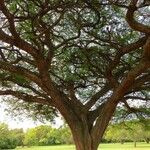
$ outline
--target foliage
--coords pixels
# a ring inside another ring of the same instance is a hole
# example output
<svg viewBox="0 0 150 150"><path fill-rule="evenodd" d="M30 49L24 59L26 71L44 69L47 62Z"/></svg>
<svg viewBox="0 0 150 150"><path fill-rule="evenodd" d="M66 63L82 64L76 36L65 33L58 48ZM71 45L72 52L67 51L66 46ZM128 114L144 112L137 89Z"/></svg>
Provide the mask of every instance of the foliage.
<svg viewBox="0 0 150 150"><path fill-rule="evenodd" d="M13 136L16 140L16 145L19 146L23 146L24 145L23 141L24 143L24 138L25 134L23 130L24 129L19 129L15 128L17 129L12 129L11 132Z"/></svg>
<svg viewBox="0 0 150 150"><path fill-rule="evenodd" d="M16 148L17 144L17 141L13 134L11 130L9 130L8 126L6 124L2 123L0 125L0 149L12 149Z"/></svg>
<svg viewBox="0 0 150 150"><path fill-rule="evenodd" d="M24 144L24 145L33 146L51 145L64 144L70 144L74 143L72 141L72 137L70 131L68 127L62 127L58 129L50 127L51 126L41 125L43 126L39 126L34 128L28 129L25 135Z"/></svg>
<svg viewBox="0 0 150 150"><path fill-rule="evenodd" d="M109 140L107 141L115 142L119 142L123 143L129 141L135 141L133 142L142 141L146 141L148 144L148 142L150 138L150 120L148 119L144 119L146 120L142 120L142 123L140 120L136 120L128 121L116 124L110 125L107 130L105 134L105 139Z"/></svg>
<svg viewBox="0 0 150 150"><path fill-rule="evenodd" d="M23 130L24 129L9 129L7 124L1 123L0 126L0 149L12 149L16 147L17 146L42 146L66 144L73 144L73 141L72 136L70 130L66 125L61 127L57 129L47 125L43 125L28 129L25 133Z"/></svg>

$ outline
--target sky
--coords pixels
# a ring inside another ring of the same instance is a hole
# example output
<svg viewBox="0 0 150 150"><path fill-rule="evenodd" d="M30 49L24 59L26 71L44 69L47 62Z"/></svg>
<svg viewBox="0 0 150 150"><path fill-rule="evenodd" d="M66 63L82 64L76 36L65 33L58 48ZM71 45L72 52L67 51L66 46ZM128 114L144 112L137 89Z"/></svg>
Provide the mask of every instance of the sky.
<svg viewBox="0 0 150 150"><path fill-rule="evenodd" d="M8 124L10 128L23 128L25 131L27 128L31 128L34 127L40 123L36 123L34 122L30 119L21 120L18 118L12 118L10 115L6 114L5 110L4 112L5 107L6 106L2 105L0 107L0 122L3 122Z"/></svg>
<svg viewBox="0 0 150 150"><path fill-rule="evenodd" d="M26 118L23 120L20 119L16 117L15 119L13 116L13 118L4 111L6 107L5 105L1 104L0 105L0 120L1 124L3 122L7 124L8 124L9 128L13 129L16 128L22 128L26 131L28 128L32 128L39 125L40 125L44 124L40 122L34 122L32 119ZM56 118L56 123L57 124L53 125L52 126L57 128L61 126L62 124L63 126L63 122L60 118ZM47 123L47 125L50 125L50 123Z"/></svg>

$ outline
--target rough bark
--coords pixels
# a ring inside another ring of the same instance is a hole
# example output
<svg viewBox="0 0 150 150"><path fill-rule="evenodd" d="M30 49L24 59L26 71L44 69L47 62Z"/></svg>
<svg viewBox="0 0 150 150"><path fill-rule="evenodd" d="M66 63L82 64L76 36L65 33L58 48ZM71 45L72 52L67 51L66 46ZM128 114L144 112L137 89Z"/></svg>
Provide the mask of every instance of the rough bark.
<svg viewBox="0 0 150 150"><path fill-rule="evenodd" d="M95 142L92 136L91 135L90 131L88 130L88 126L85 122L81 122L77 125L75 122L76 126L76 129L72 129L72 133L74 138L74 141L76 146L76 150L97 150L99 144L97 144L96 140ZM97 138L98 140L98 137Z"/></svg>

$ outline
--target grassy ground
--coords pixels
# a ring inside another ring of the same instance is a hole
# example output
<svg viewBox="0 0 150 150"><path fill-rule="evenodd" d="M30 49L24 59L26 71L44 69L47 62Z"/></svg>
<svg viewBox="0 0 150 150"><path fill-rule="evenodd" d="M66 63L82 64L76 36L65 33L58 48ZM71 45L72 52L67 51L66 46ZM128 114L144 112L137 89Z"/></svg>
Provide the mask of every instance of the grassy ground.
<svg viewBox="0 0 150 150"><path fill-rule="evenodd" d="M100 150L150 150L150 144L141 143L137 143L137 147L135 148L133 143L127 143L123 144L117 143L119 144L101 144L100 146Z"/></svg>
<svg viewBox="0 0 150 150"><path fill-rule="evenodd" d="M150 150L150 144L141 143L137 143L137 147L135 148L134 149L134 144L132 143L127 143L123 144L117 143L119 144L101 144L99 148L99 150ZM40 146L36 147L24 148L18 148L15 150L75 150L75 147L72 145L66 146L68 145L64 145L62 146Z"/></svg>

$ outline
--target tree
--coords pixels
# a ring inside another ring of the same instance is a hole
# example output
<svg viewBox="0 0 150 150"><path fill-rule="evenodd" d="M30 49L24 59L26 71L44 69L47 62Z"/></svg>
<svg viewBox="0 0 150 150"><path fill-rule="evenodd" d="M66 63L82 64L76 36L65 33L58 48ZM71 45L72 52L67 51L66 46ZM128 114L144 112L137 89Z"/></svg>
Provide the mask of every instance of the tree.
<svg viewBox="0 0 150 150"><path fill-rule="evenodd" d="M28 146L37 146L41 145L40 146L61 144L68 144L72 143L72 139L71 134L69 128L65 127L59 128L60 129L53 128L49 126L45 125L42 125L37 127L29 129L28 129L25 135L24 144Z"/></svg>
<svg viewBox="0 0 150 150"><path fill-rule="evenodd" d="M125 128L123 125L119 124L114 124L116 125L110 125L107 129L104 137L105 137L106 140L113 142L121 142L119 143L124 144L124 142L129 141L129 129Z"/></svg>
<svg viewBox="0 0 150 150"><path fill-rule="evenodd" d="M16 148L17 144L17 142L15 138L12 134L11 129L10 131L7 125L8 124L2 123L1 123L0 126L0 149L12 149Z"/></svg>
<svg viewBox="0 0 150 150"><path fill-rule="evenodd" d="M38 144L38 140L36 136L36 132L35 128L31 128L33 129L28 129L25 135L24 141L24 145L31 146L39 145Z"/></svg>
<svg viewBox="0 0 150 150"><path fill-rule="evenodd" d="M11 130L11 132L13 136L16 140L17 142L16 141L17 144L15 145L20 146L24 146L24 142L23 144L25 134L24 133L23 129L19 128L21 129L16 129L18 128Z"/></svg>
<svg viewBox="0 0 150 150"><path fill-rule="evenodd" d="M149 134L150 124L149 125L150 120L148 119L144 119L146 120L142 120L142 122L140 121L134 120L130 122L127 123L127 126L129 126L129 132L130 132L129 137L133 142L134 140L134 147L136 147L136 143L137 141L141 141L144 140L148 143L150 136Z"/></svg>
<svg viewBox="0 0 150 150"><path fill-rule="evenodd" d="M123 143L127 141L133 141L134 143L134 147L136 147L136 142L139 141L146 141L148 143L150 135L149 137L149 129L150 125L149 122L150 120L148 119L143 119L145 120L140 121L142 120L135 120L127 121L119 123L111 124L107 129L105 135L105 139L110 141L112 142L113 140L113 142L115 141Z"/></svg>
<svg viewBox="0 0 150 150"><path fill-rule="evenodd" d="M0 0L0 39L1 43L0 52L0 76L1 84L0 95L5 95L9 100L12 95L11 103L16 106L16 104L29 108L26 103L30 103L34 111L31 112L44 112L43 106L47 108L44 114L49 115L56 110L60 112L68 124L71 130L77 150L96 150L109 123L119 103L123 103L126 109L139 115L145 112L143 108L148 107L149 101L149 95L148 91L150 86L150 44L149 9L148 10L149 3L136 0L117 1L113 0L62 0L36 0L31 0L27 1L23 0ZM137 106L139 101L143 102Z"/></svg>
<svg viewBox="0 0 150 150"><path fill-rule="evenodd" d="M73 140L70 129L69 128L67 125L65 125L63 126L58 129L57 128L57 132L61 142L61 144L73 144L74 143Z"/></svg>
<svg viewBox="0 0 150 150"><path fill-rule="evenodd" d="M42 125L40 126L38 126L34 128L28 129L25 135L24 144L30 146L34 146L45 145L49 145L52 144L48 141L50 140L48 134L49 136L49 131L50 133L52 129L53 130L50 126L46 126Z"/></svg>
<svg viewBox="0 0 150 150"><path fill-rule="evenodd" d="M129 130L130 132L129 137L134 143L134 147L136 147L137 143L136 145L137 141L140 141L142 138L142 131L143 133L142 126L139 124L133 123L131 122Z"/></svg>

